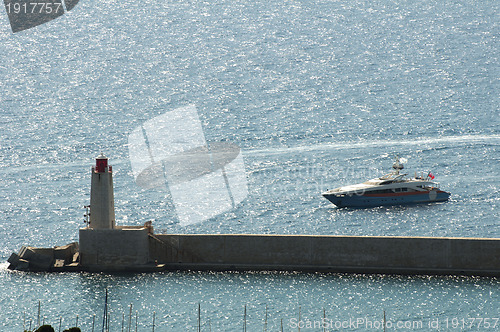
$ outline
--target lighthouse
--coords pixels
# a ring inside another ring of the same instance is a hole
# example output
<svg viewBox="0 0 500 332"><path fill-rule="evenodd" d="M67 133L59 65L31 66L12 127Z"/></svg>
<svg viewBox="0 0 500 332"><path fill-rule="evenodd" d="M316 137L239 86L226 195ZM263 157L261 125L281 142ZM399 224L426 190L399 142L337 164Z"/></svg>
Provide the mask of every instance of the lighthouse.
<svg viewBox="0 0 500 332"><path fill-rule="evenodd" d="M129 225L117 226L115 222L114 199L112 168L108 163L108 158L101 153L95 160L95 164L91 170L90 215L88 226L79 230L79 245L80 265L83 270L92 271L130 271L144 268L152 264L150 257L149 238L153 232L152 225L136 226Z"/></svg>
<svg viewBox="0 0 500 332"><path fill-rule="evenodd" d="M108 165L108 158L101 153L96 159L96 163L94 167L92 167L91 184L90 211L90 219L89 228L96 229L115 229L115 222L114 199L113 189L112 166Z"/></svg>

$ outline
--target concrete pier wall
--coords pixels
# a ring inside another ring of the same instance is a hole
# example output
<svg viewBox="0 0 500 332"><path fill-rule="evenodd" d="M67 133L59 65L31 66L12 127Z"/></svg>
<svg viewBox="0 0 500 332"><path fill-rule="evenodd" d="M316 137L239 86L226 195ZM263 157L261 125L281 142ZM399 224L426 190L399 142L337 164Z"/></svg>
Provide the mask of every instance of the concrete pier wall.
<svg viewBox="0 0 500 332"><path fill-rule="evenodd" d="M148 228L144 227L118 227L114 229L94 229L90 228L80 229L79 233L80 245L80 263L83 269L90 271L134 271L151 262L149 255Z"/></svg>
<svg viewBox="0 0 500 332"><path fill-rule="evenodd" d="M371 237L337 236L287 235L168 235L150 235L150 258L160 263L164 263L167 269L216 270L271 270L339 272L412 274L445 274L468 275L500 276L500 239L454 238L410 237Z"/></svg>

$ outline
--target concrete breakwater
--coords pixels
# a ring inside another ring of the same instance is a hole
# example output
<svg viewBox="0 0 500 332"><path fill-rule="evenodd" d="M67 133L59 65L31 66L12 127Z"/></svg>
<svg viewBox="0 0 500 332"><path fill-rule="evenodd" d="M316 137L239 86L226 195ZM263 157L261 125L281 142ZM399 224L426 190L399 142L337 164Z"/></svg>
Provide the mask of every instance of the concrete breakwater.
<svg viewBox="0 0 500 332"><path fill-rule="evenodd" d="M329 236L312 235L155 235L150 237L150 246L152 257L170 269L209 270L266 270L289 271L329 272L399 274L434 274L500 276L500 239L456 238L412 237Z"/></svg>
<svg viewBox="0 0 500 332"><path fill-rule="evenodd" d="M138 227L113 230L100 230L84 229L80 230L80 244L78 254L74 253L75 245L71 246L71 258L56 258L60 249L49 249L23 248L17 256L21 257L22 269L39 271L45 267L47 271L85 271L104 272L186 270L229 271L256 271L260 270L313 272L399 274L500 276L500 239L415 237L326 236L316 235L236 235L228 234L218 235L154 234L151 227ZM27 252L31 255L27 258L22 255ZM50 255L45 259L39 259L44 255Z"/></svg>
<svg viewBox="0 0 500 332"><path fill-rule="evenodd" d="M411 274L442 274L500 276L500 239L413 237L336 236L320 235L280 235L216 234L210 235L154 234L152 223L148 222L141 226L118 226L115 221L112 166L108 164L108 158L101 154L96 159L96 164L91 170L91 198L90 211L86 215L87 227L79 230L79 242L60 247L44 248L23 247L18 254L13 253L9 259L10 269L29 271L93 271L100 272L123 271L208 270L222 271L241 270L305 271L320 272Z"/></svg>
<svg viewBox="0 0 500 332"><path fill-rule="evenodd" d="M77 241L63 246L58 246L51 248L38 248L26 246L23 246L18 253L12 253L8 260L10 264L8 268L14 270L40 272L54 272L75 271L79 271L81 268L79 261L79 247Z"/></svg>

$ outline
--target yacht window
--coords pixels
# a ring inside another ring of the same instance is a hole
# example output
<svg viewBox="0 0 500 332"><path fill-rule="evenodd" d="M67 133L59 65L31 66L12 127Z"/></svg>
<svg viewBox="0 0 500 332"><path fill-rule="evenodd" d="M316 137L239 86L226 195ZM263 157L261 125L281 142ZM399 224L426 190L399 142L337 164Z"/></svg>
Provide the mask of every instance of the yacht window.
<svg viewBox="0 0 500 332"><path fill-rule="evenodd" d="M394 192L390 189L384 189L380 190L371 190L365 193L370 194L377 194L386 193L390 193Z"/></svg>

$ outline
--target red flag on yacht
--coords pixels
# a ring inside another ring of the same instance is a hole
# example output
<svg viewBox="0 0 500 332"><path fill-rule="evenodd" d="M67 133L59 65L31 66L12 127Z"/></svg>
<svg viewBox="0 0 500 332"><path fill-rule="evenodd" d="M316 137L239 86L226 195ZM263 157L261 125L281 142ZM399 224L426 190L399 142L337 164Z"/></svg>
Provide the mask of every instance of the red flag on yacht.
<svg viewBox="0 0 500 332"><path fill-rule="evenodd" d="M432 180L436 177L430 172L428 173L428 177Z"/></svg>

